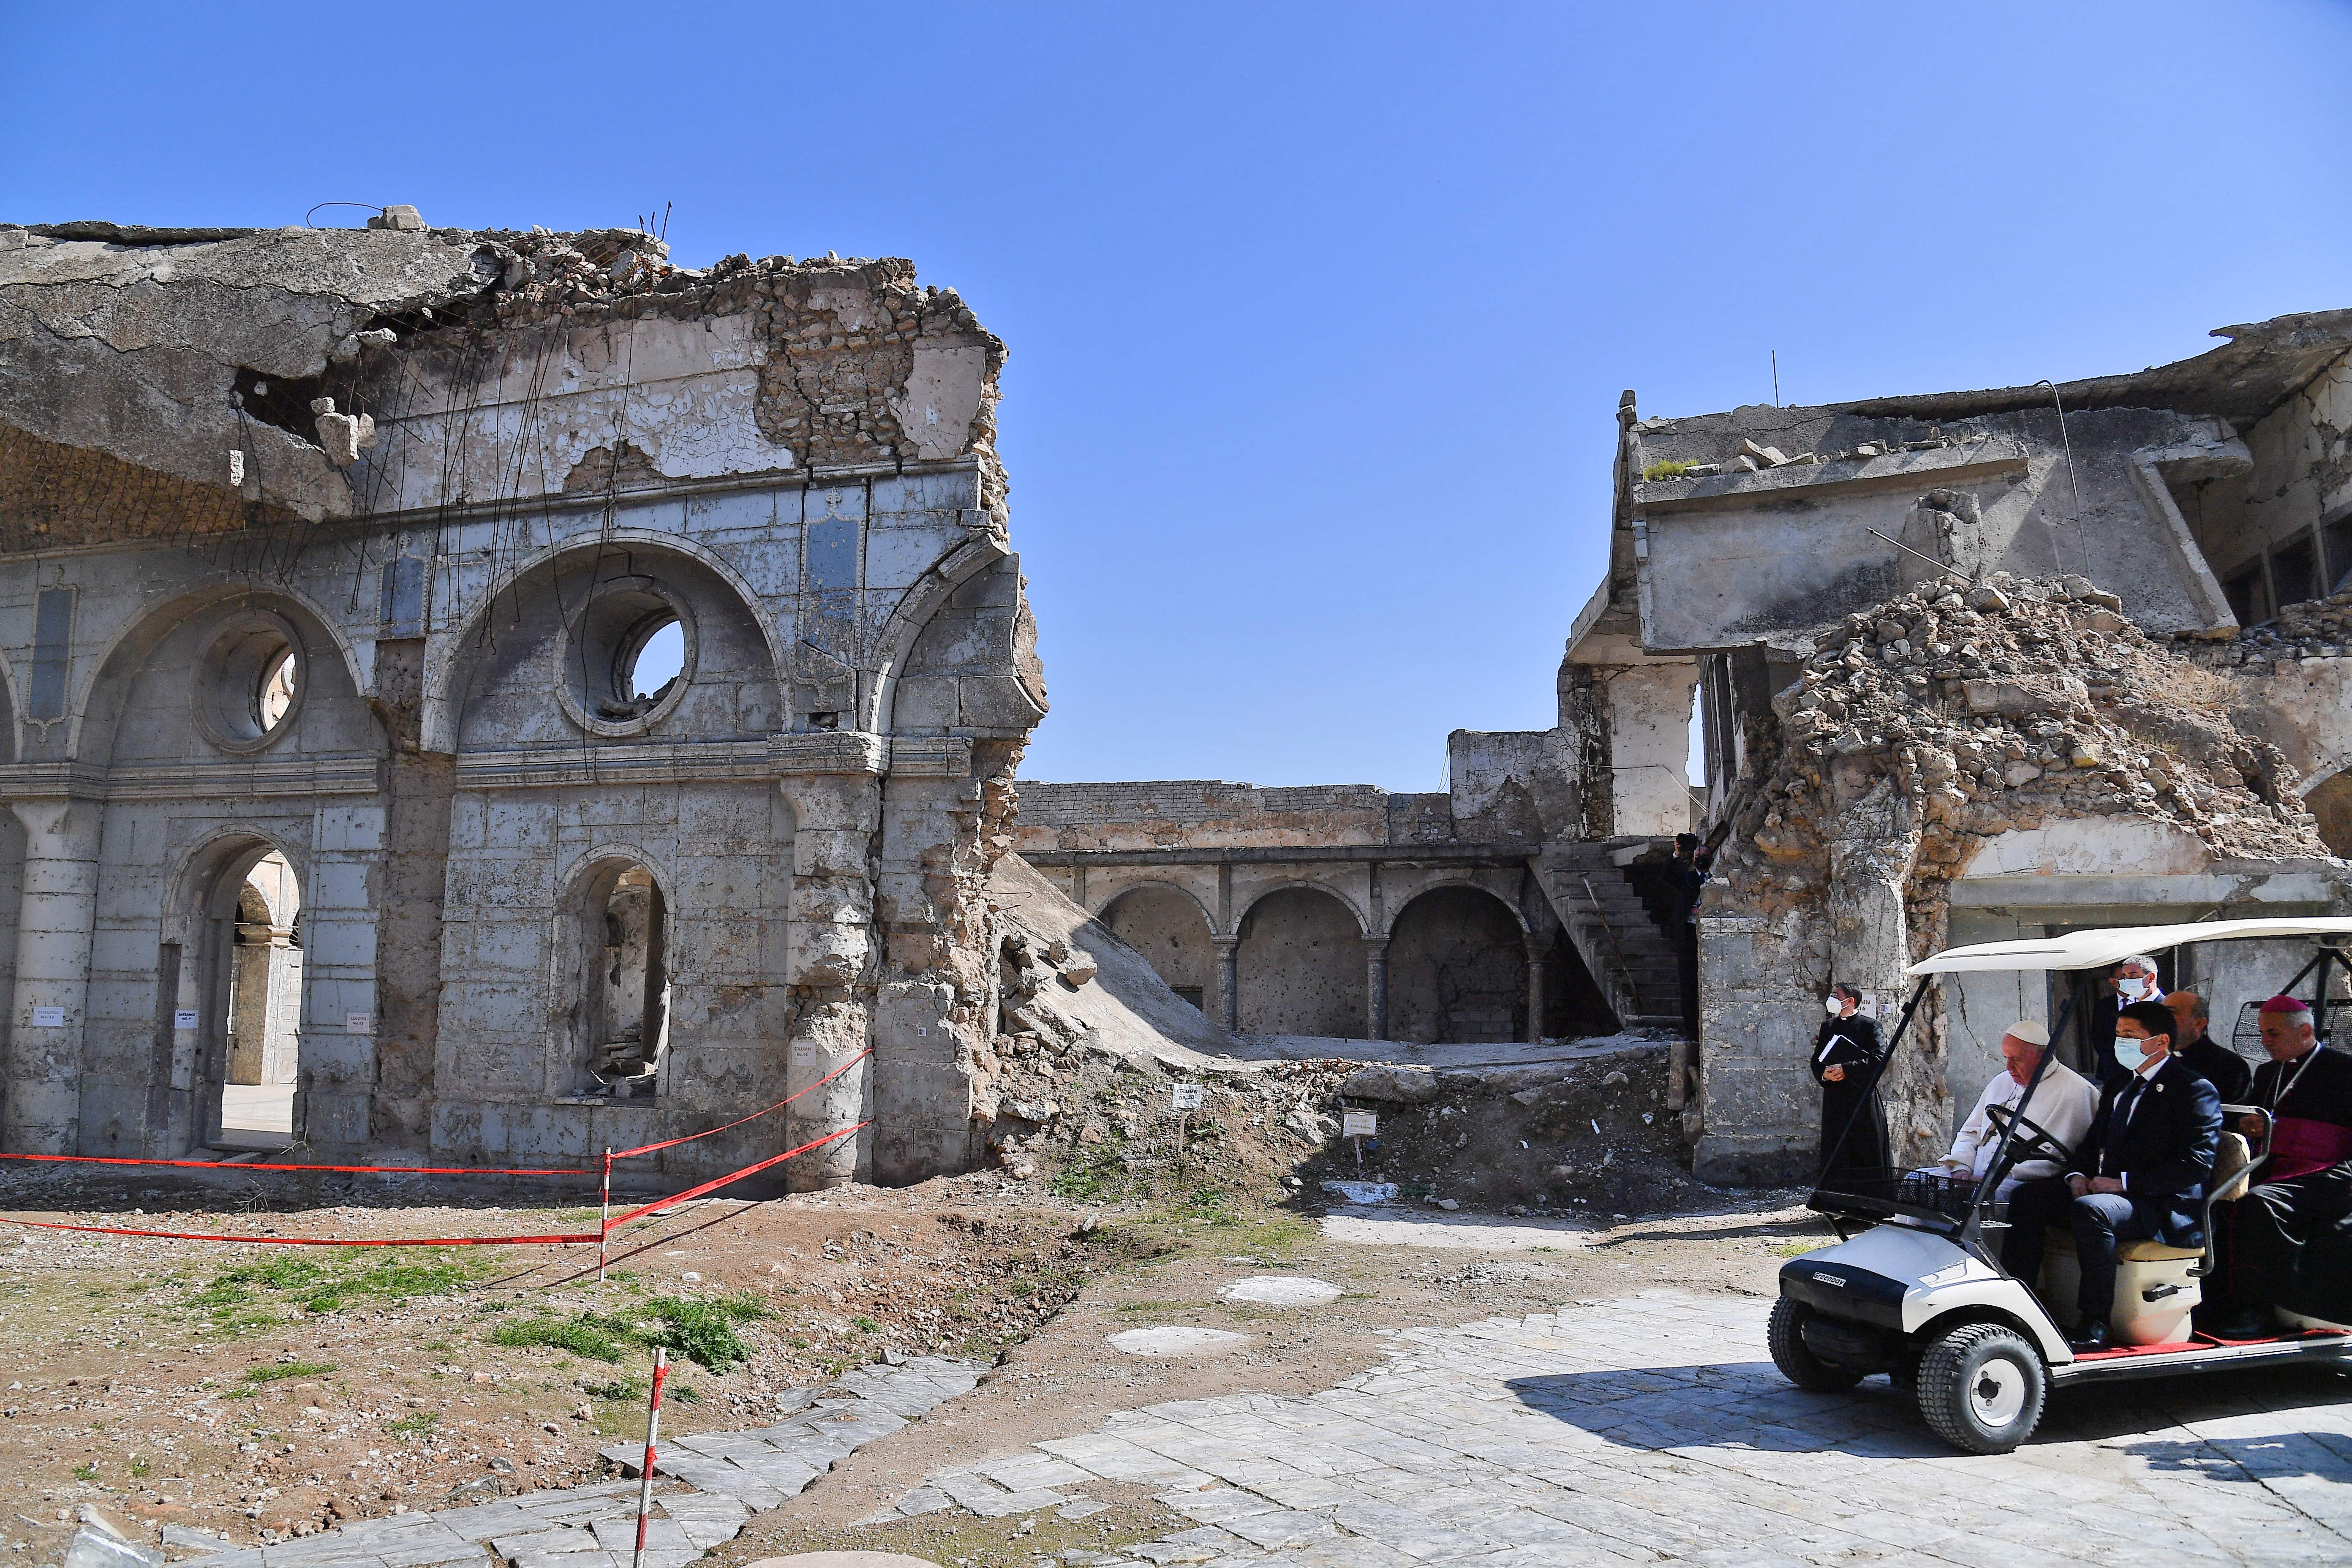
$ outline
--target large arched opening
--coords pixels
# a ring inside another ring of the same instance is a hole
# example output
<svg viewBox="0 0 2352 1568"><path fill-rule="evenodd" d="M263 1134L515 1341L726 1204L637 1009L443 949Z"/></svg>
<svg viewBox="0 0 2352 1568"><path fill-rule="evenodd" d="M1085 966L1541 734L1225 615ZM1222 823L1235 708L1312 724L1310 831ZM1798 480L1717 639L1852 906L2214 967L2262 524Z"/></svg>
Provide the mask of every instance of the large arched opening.
<svg viewBox="0 0 2352 1568"><path fill-rule="evenodd" d="M1270 891L1251 906L1241 923L1236 958L1239 1030L1245 1034L1360 1037L1366 1032L1367 968L1358 917L1341 899L1319 889L1295 887Z"/></svg>
<svg viewBox="0 0 2352 1568"><path fill-rule="evenodd" d="M271 848L251 866L235 892L236 909L229 940L226 1007L226 1060L222 1086L221 1140L228 1147L281 1147L295 1142L294 1101L299 1080L299 1034L303 966L299 935L299 885L284 856Z"/></svg>
<svg viewBox="0 0 2352 1568"><path fill-rule="evenodd" d="M667 1043L670 996L671 911L660 884L646 867L632 858L602 858L576 879L564 915L574 934L574 967L569 987L570 1093L626 1099L653 1099Z"/></svg>
<svg viewBox="0 0 2352 1568"><path fill-rule="evenodd" d="M1501 899L1478 888L1454 886L1433 889L1413 899L1395 919L1388 948L1389 1019L1392 1038L1418 1044L1511 1042L1529 1038L1527 936L1517 915Z"/></svg>
<svg viewBox="0 0 2352 1568"><path fill-rule="evenodd" d="M257 837L232 833L207 845L187 867L174 910L164 920L159 957L158 1051L152 1072L166 1112L161 1123L149 1127L142 1143L151 1151L181 1152L198 1148L279 1151L305 1142L302 1037L308 994L299 937L304 895L299 870L283 847Z"/></svg>
<svg viewBox="0 0 2352 1568"><path fill-rule="evenodd" d="M1110 900L1098 918L1117 937L1141 954L1159 976L1181 998L1205 1013L1214 985L1215 952L1208 919L1193 899L1172 888L1153 884L1130 889Z"/></svg>

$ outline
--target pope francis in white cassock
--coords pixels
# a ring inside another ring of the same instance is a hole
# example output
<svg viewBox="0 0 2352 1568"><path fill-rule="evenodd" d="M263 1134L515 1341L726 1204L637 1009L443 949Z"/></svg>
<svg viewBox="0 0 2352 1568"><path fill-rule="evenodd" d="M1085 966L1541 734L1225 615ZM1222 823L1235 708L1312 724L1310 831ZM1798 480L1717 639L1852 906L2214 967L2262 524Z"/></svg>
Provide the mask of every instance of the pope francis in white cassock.
<svg viewBox="0 0 2352 1568"><path fill-rule="evenodd" d="M1990 1167L2000 1142L2000 1133L1987 1112L1993 1105L2018 1109L2042 1055L2049 1049L2049 1031L2040 1023L2021 1021L2010 1026L2000 1044L2006 1068L1988 1083L1940 1164L1921 1173L1981 1178ZM2098 1090L2090 1081L2054 1059L2050 1062L2022 1114L2072 1151L2091 1125L2098 1104ZM1997 1188L1995 1198L2005 1200L2021 1182L2058 1174L2060 1165L2044 1158L2015 1163Z"/></svg>

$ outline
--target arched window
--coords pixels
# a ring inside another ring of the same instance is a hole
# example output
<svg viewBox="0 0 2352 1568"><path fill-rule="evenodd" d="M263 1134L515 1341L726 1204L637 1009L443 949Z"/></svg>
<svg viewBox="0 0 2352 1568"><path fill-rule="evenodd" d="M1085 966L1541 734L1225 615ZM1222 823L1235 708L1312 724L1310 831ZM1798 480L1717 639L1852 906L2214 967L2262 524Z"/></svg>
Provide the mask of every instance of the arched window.
<svg viewBox="0 0 2352 1568"><path fill-rule="evenodd" d="M667 963L667 912L659 886L646 867L630 861L613 861L599 868L582 883L577 915L583 947L576 1046L584 1078L583 1091L622 1098L650 1098L666 1037L669 978Z"/></svg>

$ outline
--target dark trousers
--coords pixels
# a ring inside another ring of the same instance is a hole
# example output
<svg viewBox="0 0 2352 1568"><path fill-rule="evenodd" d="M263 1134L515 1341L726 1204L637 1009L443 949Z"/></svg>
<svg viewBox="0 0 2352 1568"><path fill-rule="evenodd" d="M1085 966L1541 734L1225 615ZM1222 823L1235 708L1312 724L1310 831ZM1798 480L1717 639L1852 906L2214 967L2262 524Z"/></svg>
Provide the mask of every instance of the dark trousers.
<svg viewBox="0 0 2352 1568"><path fill-rule="evenodd" d="M2273 1306L2302 1269L2305 1241L2316 1230L2352 1214L2352 1167L2337 1165L2289 1180L2258 1184L2230 1207L2232 1215L2224 1227L2228 1250L2225 1267L2218 1271L2231 1305L2242 1308Z"/></svg>
<svg viewBox="0 0 2352 1568"><path fill-rule="evenodd" d="M2003 1267L2031 1287L2038 1280L2049 1226L2066 1224L2074 1240L2080 1279L2076 1308L2083 1321L2104 1321L2112 1310L2117 1265L2116 1247L2123 1240L2156 1238L2161 1234L2162 1214L2151 1205L2145 1210L2123 1194L2095 1194L2074 1198L2063 1176L2021 1183L2009 1199L2011 1227L2003 1248Z"/></svg>
<svg viewBox="0 0 2352 1568"><path fill-rule="evenodd" d="M1692 1037L1696 1037L1699 1026L1699 996L1696 920L1686 917L1677 922L1675 948L1680 999L1685 1025Z"/></svg>

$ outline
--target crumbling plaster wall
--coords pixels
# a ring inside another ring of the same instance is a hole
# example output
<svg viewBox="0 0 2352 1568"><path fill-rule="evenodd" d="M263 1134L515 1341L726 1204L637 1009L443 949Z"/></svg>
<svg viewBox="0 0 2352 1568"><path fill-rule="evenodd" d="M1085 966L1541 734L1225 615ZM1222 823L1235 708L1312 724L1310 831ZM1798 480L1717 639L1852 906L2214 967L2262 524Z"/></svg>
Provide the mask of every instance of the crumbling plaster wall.
<svg viewBox="0 0 2352 1568"><path fill-rule="evenodd" d="M1239 1022L1243 1034L1356 1037L1362 1029L1366 1013L1366 977L1360 917L1339 899L1320 889L1278 886L1253 902L1243 917L1240 931Z"/></svg>
<svg viewBox="0 0 2352 1568"><path fill-rule="evenodd" d="M992 443L999 345L950 292L917 288L908 263L729 259L705 273L674 269L646 236L361 232L98 236L0 230L0 623L15 752L0 771L16 832L0 835L0 923L18 923L5 1129L9 1147L174 1153L201 1140L220 1073L209 1050L208 902L240 854L279 848L306 893L302 1110L314 1148L428 1147L456 1158L551 1158L699 1128L852 1066L786 1121L663 1158L680 1175L871 1121L793 1173L796 1181L910 1180L967 1165L981 1150L996 964L982 887L1013 816L1012 772L1045 696ZM669 914L672 1046L653 1102L577 1094L572 892L589 870L626 859L654 875ZM188 719L218 660L207 626L237 615L288 627L304 658L303 700L283 731L228 751ZM688 626L689 668L649 709L599 709L604 657L588 606L625 592L673 605ZM25 504L56 474L137 478L87 517ZM173 405L128 431L67 381ZM196 1031L173 1029L173 1002L205 1017ZM326 418L292 395L336 399Z"/></svg>
<svg viewBox="0 0 2352 1568"><path fill-rule="evenodd" d="M1727 840L1701 922L1702 1102L1691 1118L1702 1175L1741 1182L1801 1179L1812 1169L1817 1098L1802 1068L1822 992L1833 978L1875 992L1888 1018L1910 991L1901 966L1951 943L1957 885L1970 890L1969 929L1983 931L1994 909L2071 907L2074 923L2149 921L2209 897L2200 907L2289 904L2343 898L2286 758L2231 723L2231 688L2172 639L2155 640L2116 610L2116 599L2079 578L2032 581L1997 573L1986 585L1933 584L1849 618L1772 704L1768 739L1734 790ZM2039 1009L1990 985L1933 992L1883 1085L1897 1163L1929 1159L1950 1135L1953 1109L1983 1084L2006 1008Z"/></svg>
<svg viewBox="0 0 2352 1568"><path fill-rule="evenodd" d="M2184 515L2219 577L2227 582L2284 544L2307 543L2316 560L2326 556L2324 574L2314 582L2314 594L2324 595L2352 572L2352 530L2328 531L2352 515L2352 353L2340 357L2245 431L2249 459L2243 469L2186 482L2177 487Z"/></svg>
<svg viewBox="0 0 2352 1568"><path fill-rule="evenodd" d="M1948 569L1970 579L1999 569L2031 576L2088 573L2123 596L2125 612L2152 633L2230 634L2235 624L2154 465L2201 472L2242 469L2249 459L2226 421L2157 409L2092 409L2069 414L2063 438L2051 410L1989 414L1949 424L1860 416L1826 408L1748 408L1688 419L1645 419L1633 426L1642 472L1631 497L1640 574L1643 647L1654 653L1717 651L1764 641L1801 654L1820 629ZM1953 499L1927 506L1932 491Z"/></svg>

